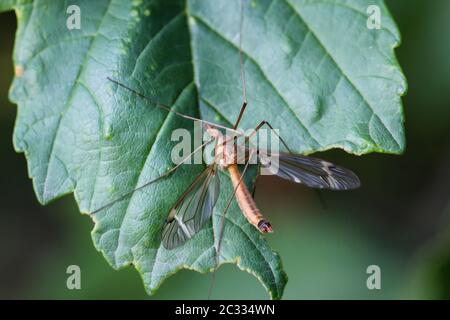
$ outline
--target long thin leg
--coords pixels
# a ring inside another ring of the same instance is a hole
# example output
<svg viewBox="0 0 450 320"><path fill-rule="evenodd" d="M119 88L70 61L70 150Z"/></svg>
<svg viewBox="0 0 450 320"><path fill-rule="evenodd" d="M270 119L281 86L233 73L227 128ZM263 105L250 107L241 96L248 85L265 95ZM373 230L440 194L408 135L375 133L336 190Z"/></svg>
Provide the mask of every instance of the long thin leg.
<svg viewBox="0 0 450 320"><path fill-rule="evenodd" d="M257 131L261 129L264 125L267 125L271 130L278 138L282 143L289 153L293 153L290 149L287 144L282 138L275 130L270 123L264 120L259 124L258 125L251 134L246 137L247 141L248 140L257 133Z"/></svg>
<svg viewBox="0 0 450 320"><path fill-rule="evenodd" d="M235 124L234 123L233 129L236 130L240 122L245 110L247 105L247 101L244 101L241 107L241 109L238 117Z"/></svg>
<svg viewBox="0 0 450 320"><path fill-rule="evenodd" d="M261 129L263 127L261 126L267 125L271 130L280 140L289 153L293 154L293 153L290 149L287 144L284 140L275 130L270 124L270 123L264 120L256 126L254 130L246 137L245 138L247 141L253 136L257 133L257 131ZM237 136L233 136L225 140L221 143L222 146L226 144L233 139L235 140ZM242 135L240 132L239 135Z"/></svg>
<svg viewBox="0 0 450 320"><path fill-rule="evenodd" d="M187 115L186 115L175 110L171 109L171 107L167 105L153 100L143 94L132 88L120 82L109 77L107 77L108 80L129 91L135 94L141 98L153 104L157 107L166 111L169 112L173 113L180 117L194 121L198 121L204 124L206 124L214 127L228 130L232 131L237 134L241 134L237 130L224 126L215 123L200 119Z"/></svg>
<svg viewBox="0 0 450 320"><path fill-rule="evenodd" d="M248 102L247 95L246 81L245 72L243 61L243 54L242 49L243 35L242 37L243 32L244 14L243 15L244 7L243 0L241 0L240 5L240 20L239 43L239 51L240 71L244 100L238 117L233 127L233 129L237 129L238 126L241 120L245 110Z"/></svg>
<svg viewBox="0 0 450 320"><path fill-rule="evenodd" d="M153 183L154 183L166 177L172 173L176 170L188 159L194 154L210 143L216 139L210 139L195 149L178 164L161 175L156 178L149 181L131 191L127 192L119 197L113 201L104 205L97 209L89 213L89 215L93 215L103 210L124 199L133 194L133 193L146 187Z"/></svg>
<svg viewBox="0 0 450 320"><path fill-rule="evenodd" d="M214 270L212 274L212 280L208 295L208 299L210 299L214 285L215 279L215 270L218 266L220 261L220 255L221 241L222 241L226 214L228 211L239 187L243 180L243 178L245 174L250 163L250 161L248 160L245 165L240 177L240 179L238 183L234 189L232 194L229 198L227 202L227 204L223 213L221 217L219 228L219 236L216 247L216 265ZM248 158L250 159L251 157Z"/></svg>

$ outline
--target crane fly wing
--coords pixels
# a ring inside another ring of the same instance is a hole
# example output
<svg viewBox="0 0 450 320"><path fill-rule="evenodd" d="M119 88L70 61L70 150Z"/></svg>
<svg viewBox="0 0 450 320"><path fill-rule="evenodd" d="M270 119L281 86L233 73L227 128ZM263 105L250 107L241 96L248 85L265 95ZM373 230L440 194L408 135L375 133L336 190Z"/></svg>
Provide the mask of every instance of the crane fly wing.
<svg viewBox="0 0 450 320"><path fill-rule="evenodd" d="M360 180L356 174L349 170L324 160L312 157L288 153L281 153L274 155L279 157L278 162L278 166L270 166L270 156L266 153L260 152L258 156L260 163L274 174L284 179L303 184L309 187L321 189L342 190L348 190L360 187Z"/></svg>
<svg viewBox="0 0 450 320"><path fill-rule="evenodd" d="M205 223L210 219L215 205L217 201L220 189L220 181L215 166L210 166L194 181L180 198L170 212L162 232L162 240L163 246L167 249L173 249L183 244L201 230Z"/></svg>

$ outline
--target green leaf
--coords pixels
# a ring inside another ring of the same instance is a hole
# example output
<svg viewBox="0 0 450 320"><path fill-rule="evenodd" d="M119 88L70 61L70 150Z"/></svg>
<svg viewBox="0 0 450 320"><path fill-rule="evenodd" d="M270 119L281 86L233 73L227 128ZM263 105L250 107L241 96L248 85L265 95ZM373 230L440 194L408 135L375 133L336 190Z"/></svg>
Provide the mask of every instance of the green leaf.
<svg viewBox="0 0 450 320"><path fill-rule="evenodd" d="M81 212L90 212L166 171L173 166L170 159L172 131L177 128L192 129L192 123L156 108L105 79L110 76L183 113L217 122L234 123L242 102L238 55L240 6L238 1L213 0L167 1L87 1L10 1L0 6L2 11L14 4L18 20L14 59L16 74L10 93L10 99L18 104L18 115L14 135L15 149L26 154L29 172L39 201L44 204L73 191ZM338 147L355 154L375 152L402 153L405 144L400 96L406 91L406 84L392 50L400 43L399 33L382 0L268 1L245 1L243 42L244 62L248 85L249 105L242 121L242 129L254 128L263 119L279 129L294 151L308 153ZM222 190L211 223L182 247L168 252L160 245L160 231L171 207L203 167L185 164L174 174L95 215L93 237L95 245L115 269L132 263L141 274L147 291L152 294L165 278L183 267L206 273L215 267L214 241L217 241L221 216L232 189L225 174L221 174ZM254 227L248 224L234 202L226 218L220 263L232 262L258 277L273 298L280 298L287 280L280 259ZM366 26L367 16L366 9L371 3L381 7L382 30L369 30ZM67 6L77 4L81 10L81 29L67 30ZM249 188L255 176L254 171L247 180Z"/></svg>

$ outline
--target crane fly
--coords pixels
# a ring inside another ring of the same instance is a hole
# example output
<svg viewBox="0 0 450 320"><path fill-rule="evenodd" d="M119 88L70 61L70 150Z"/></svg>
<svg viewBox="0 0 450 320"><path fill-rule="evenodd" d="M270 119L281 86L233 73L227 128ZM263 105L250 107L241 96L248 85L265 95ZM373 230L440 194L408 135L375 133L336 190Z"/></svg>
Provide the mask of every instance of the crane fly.
<svg viewBox="0 0 450 320"><path fill-rule="evenodd" d="M277 154L271 154L265 150L246 148L244 154L246 158L244 170L241 174L238 168L238 149L243 147L236 145L234 137L244 135L236 130L247 104L244 102L238 119L232 129L203 120L194 118L174 111L177 115L203 123L206 127L207 132L211 138L196 149L178 164L163 174L91 213L94 214L110 206L137 191L170 175L191 156L210 143L215 143L214 160L202 173L198 175L171 209L169 213L162 231L162 243L166 249L173 249L182 245L200 231L205 224L209 221L220 193L220 181L217 174L219 170L228 171L234 190L233 194L242 212L248 221L262 233L272 232L272 225L260 212L251 194L242 180L252 154L256 154L260 165L270 168L271 157L278 156L279 163L277 167L273 169L273 174L285 179L314 188L337 190L349 190L359 187L360 182L357 176L351 171L324 160L290 152L281 152ZM147 97L138 92L115 80L108 78L112 82L146 99ZM244 136L247 140L266 124L273 131L273 127L266 121L262 121L249 136ZM219 129L231 129L235 136L230 138L223 135ZM156 104L165 110L171 112L173 111L167 105ZM280 137L282 144L286 143ZM226 211L230 204L229 200Z"/></svg>
<svg viewBox="0 0 450 320"><path fill-rule="evenodd" d="M172 174L189 158L194 154L203 150L208 145L214 142L214 160L194 180L175 203L168 213L167 218L161 232L161 242L166 249L170 250L181 246L198 233L210 219L220 194L220 180L217 173L221 170L228 172L234 190L228 201L222 216L218 241L216 245L216 256L218 260L225 216L234 198L247 221L262 233L269 233L273 231L271 223L261 213L243 180L244 175L250 163L250 157L255 156L259 165L270 169L274 175L284 179L318 189L343 190L354 189L360 187L360 181L356 174L349 170L324 160L295 153L290 150L287 144L268 121L263 121L253 129L252 133L246 136L237 129L248 104L247 99L245 73L243 66L242 45L243 5L241 0L241 12L239 42L239 58L244 100L236 121L232 128L183 114L175 110L168 105L157 102L128 86L114 79L108 78L112 83L129 91L159 108L183 118L199 122L205 127L210 138L198 147L178 164L158 177L121 196L115 200L90 213L92 215L131 195L138 190L142 189ZM243 137L247 140L258 132L263 126L267 126L279 139L287 151L273 154L266 150L237 145L235 137ZM244 148L245 165L241 173L238 167L238 150ZM278 165L275 170L269 165L273 156L278 157ZM234 133L231 138L221 133L224 129Z"/></svg>

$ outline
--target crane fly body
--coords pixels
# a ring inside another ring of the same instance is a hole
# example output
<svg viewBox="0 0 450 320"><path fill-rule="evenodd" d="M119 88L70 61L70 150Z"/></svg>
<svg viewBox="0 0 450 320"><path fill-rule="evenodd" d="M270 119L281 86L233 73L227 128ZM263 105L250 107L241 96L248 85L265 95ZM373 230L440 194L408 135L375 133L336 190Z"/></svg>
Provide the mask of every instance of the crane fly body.
<svg viewBox="0 0 450 320"><path fill-rule="evenodd" d="M356 174L349 170L321 159L288 152L271 153L267 150L237 145L236 138L244 135L238 130L230 129L233 133L232 137L225 136L219 129L224 129L223 126L197 119L205 126L210 139L198 147L177 165L160 176L123 195L117 199L92 212L94 214L131 195L138 190L142 189L172 174L181 165L196 152L202 151L205 146L214 143L214 155L213 160L202 173L198 175L177 201L169 212L163 229L161 238L163 246L170 250L182 245L200 231L211 217L220 192L220 181L217 174L219 170L228 171L233 188L233 194L243 214L249 223L262 233L269 233L273 231L271 223L261 213L243 181L243 177L252 157L256 156L259 165L269 170L272 174L284 179L318 189L341 190L350 190L360 187L360 181ZM269 123L264 121L253 130L255 134L263 125L267 125L273 130ZM242 174L238 169L239 163L246 163ZM134 92L134 90L110 78L113 82ZM231 203L231 197L222 217L224 217ZM274 157L278 161L276 166L272 166ZM250 136L245 136L245 141L249 140ZM286 143L279 137L283 144ZM244 103L242 109L246 108Z"/></svg>
<svg viewBox="0 0 450 320"><path fill-rule="evenodd" d="M210 124L206 124L206 131L211 138L210 142L214 143L214 156L211 164L197 177L171 209L162 232L162 243L166 249L172 249L181 245L197 233L210 218L219 195L220 186L217 174L218 170L228 171L233 187L236 200L242 212L249 222L258 229L262 233L272 232L272 228L270 222L262 216L246 186L242 181L241 173L239 172L238 165L242 160L242 156L247 159L247 164L251 156L246 149L243 153L239 153L234 137L230 138L223 135L219 129Z"/></svg>
<svg viewBox="0 0 450 320"><path fill-rule="evenodd" d="M257 228L260 232L265 233L272 232L271 223L263 217L256 205L245 184L241 182L241 175L237 165L239 162L238 147L234 144L235 139L231 138L226 139L224 135L219 130L214 128L211 126L207 126L207 131L210 136L215 138L217 142L215 150L215 160L220 169L228 171L234 189L237 202L242 212L249 222L251 224ZM234 143L226 143L228 140ZM247 154L250 159L251 156Z"/></svg>
<svg viewBox="0 0 450 320"><path fill-rule="evenodd" d="M236 121L231 128L183 114L173 109L168 105L158 102L114 79L108 78L114 84L129 91L158 108L182 118L201 123L210 137L207 141L197 147L185 158L171 169L154 179L121 196L115 200L89 213L92 215L130 196L135 192L172 175L188 159L197 152L203 152L206 147L214 143L213 161L207 165L205 170L196 177L175 203L169 211L161 233L161 242L165 249L170 250L181 246L198 233L211 218L219 196L221 187L218 172L223 171L228 173L234 190L222 213L218 239L215 243L216 257L216 268L219 264L220 247L225 220L225 216L234 198L242 213L250 224L262 233L272 232L272 225L261 213L243 180L243 178L250 163L257 163L259 167L281 178L313 188L335 190L350 190L360 187L360 181L356 174L349 170L324 160L295 153L290 150L287 144L268 121L263 121L253 129L251 134L245 135L237 129L247 107L247 98L245 74L243 66L242 45L243 4L241 0L241 8L239 42L239 59L244 100ZM268 127L277 137L288 152L273 152L262 148L237 144L237 138L244 138L246 142L264 126ZM234 133L231 137L222 133L221 129ZM245 164L241 173L237 164Z"/></svg>
<svg viewBox="0 0 450 320"><path fill-rule="evenodd" d="M228 171L233 188L233 194L243 214L249 223L262 233L269 233L273 231L271 223L261 213L242 179L246 169L253 155L257 157L259 164L268 169L273 174L290 181L303 184L313 188L336 190L347 190L359 187L360 182L357 176L351 171L324 160L293 153L272 153L267 150L237 145L237 135L243 135L238 132L231 137L226 136L215 126L207 122L205 125L208 135L212 138L204 144L214 143L214 157L212 162L192 183L172 208L169 214L162 232L162 243L166 249L173 249L183 244L195 235L211 217L220 192L220 184L217 174L218 170ZM239 172L238 163L245 162L244 172ZM277 166L272 166L274 156L277 160ZM229 209L230 200L225 211ZM251 136L245 136L246 140Z"/></svg>

